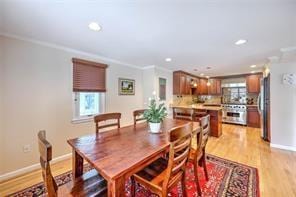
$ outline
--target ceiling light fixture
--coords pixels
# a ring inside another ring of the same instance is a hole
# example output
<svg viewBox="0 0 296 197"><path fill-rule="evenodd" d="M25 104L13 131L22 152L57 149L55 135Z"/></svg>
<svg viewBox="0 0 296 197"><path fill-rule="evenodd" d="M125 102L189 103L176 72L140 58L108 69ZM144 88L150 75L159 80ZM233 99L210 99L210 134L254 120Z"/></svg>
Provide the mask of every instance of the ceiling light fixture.
<svg viewBox="0 0 296 197"><path fill-rule="evenodd" d="M165 61L167 62L171 62L173 60L170 58L166 58Z"/></svg>
<svg viewBox="0 0 296 197"><path fill-rule="evenodd" d="M256 72L255 71L251 71L252 74Z"/></svg>
<svg viewBox="0 0 296 197"><path fill-rule="evenodd" d="M241 45L246 43L248 41L244 39L241 39L235 42L236 45Z"/></svg>
<svg viewBox="0 0 296 197"><path fill-rule="evenodd" d="M256 65L251 65L250 67L252 68L256 68L258 66Z"/></svg>
<svg viewBox="0 0 296 197"><path fill-rule="evenodd" d="M92 23L89 23L88 28L89 26L89 29L97 32L101 30L101 27L98 23L94 22L90 22Z"/></svg>
<svg viewBox="0 0 296 197"><path fill-rule="evenodd" d="M204 73L201 73L200 76L204 76Z"/></svg>
<svg viewBox="0 0 296 197"><path fill-rule="evenodd" d="M205 77L208 79L211 77L207 76Z"/></svg>

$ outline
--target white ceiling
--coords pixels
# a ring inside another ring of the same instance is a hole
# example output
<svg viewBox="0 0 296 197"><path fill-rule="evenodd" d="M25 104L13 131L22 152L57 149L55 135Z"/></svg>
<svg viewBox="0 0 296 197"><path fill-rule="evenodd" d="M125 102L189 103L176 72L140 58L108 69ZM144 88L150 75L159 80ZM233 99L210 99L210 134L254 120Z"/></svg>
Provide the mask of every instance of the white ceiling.
<svg viewBox="0 0 296 197"><path fill-rule="evenodd" d="M108 1L82 0L78 1L68 0L50 0L34 1L0 0L1 18L0 31L6 33L51 43L91 53L110 58L133 65L142 67L154 65L173 70L181 69L196 74L203 72L212 76L251 72L250 64L262 65L267 62L268 57L278 55L281 48L296 46L296 0L210 0L206 1L170 0L158 1L154 0L136 1L129 0ZM96 32L88 30L88 22L97 21L102 27L102 31ZM247 39L248 43L239 47L233 44L239 39ZM168 63L163 60L169 56L173 61ZM206 70L206 66L211 66L212 70ZM193 69L199 69L195 73Z"/></svg>

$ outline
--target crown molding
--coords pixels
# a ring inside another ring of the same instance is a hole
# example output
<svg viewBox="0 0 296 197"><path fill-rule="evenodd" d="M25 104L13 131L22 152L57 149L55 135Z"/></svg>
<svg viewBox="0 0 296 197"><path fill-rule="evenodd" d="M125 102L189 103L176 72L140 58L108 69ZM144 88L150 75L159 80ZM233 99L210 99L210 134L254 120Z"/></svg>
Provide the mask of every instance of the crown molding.
<svg viewBox="0 0 296 197"><path fill-rule="evenodd" d="M54 44L47 42L42 41L21 36L8 33L4 32L0 32L0 36L3 36L9 38L15 39L32 43L48 47L64 51L90 57L91 58L98 59L102 61L104 61L104 63L113 63L138 69L143 69L143 67L138 66L130 64L113 59L101 56L91 53L78 50L60 45Z"/></svg>
<svg viewBox="0 0 296 197"><path fill-rule="evenodd" d="M148 66L142 67L143 70L155 68L154 69L164 70L162 71L173 73L173 71L165 68L154 65L152 65Z"/></svg>

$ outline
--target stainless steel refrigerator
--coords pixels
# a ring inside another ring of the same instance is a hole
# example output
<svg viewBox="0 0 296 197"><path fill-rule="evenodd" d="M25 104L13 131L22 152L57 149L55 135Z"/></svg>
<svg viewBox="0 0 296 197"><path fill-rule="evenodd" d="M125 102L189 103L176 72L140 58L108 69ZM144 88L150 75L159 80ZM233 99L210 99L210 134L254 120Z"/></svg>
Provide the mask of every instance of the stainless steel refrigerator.
<svg viewBox="0 0 296 197"><path fill-rule="evenodd" d="M264 77L261 81L261 90L258 99L258 110L261 116L261 136L264 140L269 141L270 141L269 131L270 127L270 104L270 76L266 77Z"/></svg>

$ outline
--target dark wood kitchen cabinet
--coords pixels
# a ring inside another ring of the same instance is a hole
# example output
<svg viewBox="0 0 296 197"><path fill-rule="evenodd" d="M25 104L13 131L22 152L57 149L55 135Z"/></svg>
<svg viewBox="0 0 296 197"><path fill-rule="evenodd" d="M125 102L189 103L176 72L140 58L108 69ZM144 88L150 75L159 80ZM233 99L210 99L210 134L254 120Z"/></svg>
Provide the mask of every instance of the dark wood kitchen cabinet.
<svg viewBox="0 0 296 197"><path fill-rule="evenodd" d="M250 75L246 76L246 80L247 90L248 93L252 93L259 94L260 92L260 84L262 76L261 74L252 74L254 75Z"/></svg>
<svg viewBox="0 0 296 197"><path fill-rule="evenodd" d="M191 94L192 84L193 86L194 77L180 71L177 71L173 73L173 94L176 95L189 95Z"/></svg>
<svg viewBox="0 0 296 197"><path fill-rule="evenodd" d="M173 73L173 94L176 95L221 95L222 91L221 90L221 80L219 79L207 79L198 77L186 72L182 71L176 71L174 72ZM208 81L211 82L209 86L207 85Z"/></svg>
<svg viewBox="0 0 296 197"><path fill-rule="evenodd" d="M209 110L208 113L210 116L210 135L216 137L220 137L222 134L222 110Z"/></svg>
<svg viewBox="0 0 296 197"><path fill-rule="evenodd" d="M211 95L221 95L222 91L221 90L221 80L219 79L209 79L210 85L209 87L208 85L208 94Z"/></svg>
<svg viewBox="0 0 296 197"><path fill-rule="evenodd" d="M187 86L186 84L187 82L186 75L180 72L174 72L173 75L173 94L176 95L186 95L187 93L187 89L186 91Z"/></svg>
<svg viewBox="0 0 296 197"><path fill-rule="evenodd" d="M248 106L247 109L247 126L251 127L260 128L261 126L261 117L259 112L257 106Z"/></svg>
<svg viewBox="0 0 296 197"><path fill-rule="evenodd" d="M207 79L205 79L201 78L199 81L199 83L197 89L197 94L200 95L207 95L208 93Z"/></svg>

